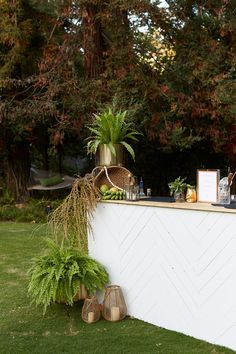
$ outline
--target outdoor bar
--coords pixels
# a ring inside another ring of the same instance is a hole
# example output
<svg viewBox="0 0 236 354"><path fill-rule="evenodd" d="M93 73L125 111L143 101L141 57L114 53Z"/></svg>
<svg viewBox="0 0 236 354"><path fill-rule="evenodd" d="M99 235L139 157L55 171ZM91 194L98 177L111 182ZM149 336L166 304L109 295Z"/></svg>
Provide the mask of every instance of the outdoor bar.
<svg viewBox="0 0 236 354"><path fill-rule="evenodd" d="M129 315L164 328L179 332L217 344L223 345L236 350L236 209L228 209L221 206L214 206L209 203L174 203L141 200L137 201L103 201L99 203L94 214L92 225L94 232L89 238L89 253L105 265L109 273L111 282L122 287Z"/></svg>
<svg viewBox="0 0 236 354"><path fill-rule="evenodd" d="M0 0L0 294L1 334L0 353L143 354L236 354L236 1L140 0L79 1L46 0Z"/></svg>

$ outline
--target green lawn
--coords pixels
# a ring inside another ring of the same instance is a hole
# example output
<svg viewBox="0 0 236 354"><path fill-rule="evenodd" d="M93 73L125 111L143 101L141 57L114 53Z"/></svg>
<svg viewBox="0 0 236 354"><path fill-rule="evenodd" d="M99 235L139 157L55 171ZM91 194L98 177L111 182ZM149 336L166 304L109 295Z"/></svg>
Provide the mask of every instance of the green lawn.
<svg viewBox="0 0 236 354"><path fill-rule="evenodd" d="M53 305L43 317L42 310L31 305L27 296L27 273L30 263L30 259L41 252L43 246L42 239L44 232L43 227L36 229L32 237L32 231L36 226L32 224L0 223L0 354L40 353L57 354L64 353L75 354L112 354L116 353L123 354L159 354L185 354L200 353L205 354L234 353L234 351L206 343L178 333L165 330L138 320L128 318L118 323L110 323L104 320L91 325L85 324L81 319L81 303L71 308L64 305Z"/></svg>

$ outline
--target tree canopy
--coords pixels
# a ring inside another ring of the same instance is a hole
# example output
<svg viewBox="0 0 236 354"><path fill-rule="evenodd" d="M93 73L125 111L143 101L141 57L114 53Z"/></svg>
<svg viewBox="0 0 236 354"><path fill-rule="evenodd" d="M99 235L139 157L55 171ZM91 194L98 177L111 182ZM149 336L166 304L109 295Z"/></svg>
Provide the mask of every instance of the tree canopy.
<svg viewBox="0 0 236 354"><path fill-rule="evenodd" d="M46 2L39 0L1 0L0 5L0 144L9 186L17 198L25 195L30 165L30 146L36 148L43 157L44 167L48 168L47 149L53 145L58 153L62 145L72 141L80 141L81 145L88 132L85 127L99 109L115 101L118 107L134 111L132 118L137 128L144 133L143 146L161 152L173 153L200 148L224 153L235 169L236 141L235 99L236 93L235 77L236 41L234 36L236 23L233 2L213 0L205 3L200 1L167 0L168 8L159 7L159 1L139 0L108 0L104 1L90 0L50 0Z"/></svg>

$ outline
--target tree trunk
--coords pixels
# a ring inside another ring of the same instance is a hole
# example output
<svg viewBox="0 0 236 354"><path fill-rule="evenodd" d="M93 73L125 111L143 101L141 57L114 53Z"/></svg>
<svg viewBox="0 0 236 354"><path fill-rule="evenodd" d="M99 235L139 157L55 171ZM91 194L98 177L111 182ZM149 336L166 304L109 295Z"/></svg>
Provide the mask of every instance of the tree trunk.
<svg viewBox="0 0 236 354"><path fill-rule="evenodd" d="M62 153L63 151L62 144L60 144L56 146L57 155L58 159L58 171L61 176L62 174Z"/></svg>
<svg viewBox="0 0 236 354"><path fill-rule="evenodd" d="M48 171L49 169L49 158L48 154L49 144L49 138L48 129L47 125L43 123L40 123L34 128L33 135L35 138L34 142L33 143L37 151L42 157L42 166L43 170Z"/></svg>
<svg viewBox="0 0 236 354"><path fill-rule="evenodd" d="M29 181L30 173L30 163L29 144L26 142L20 142L10 146L8 151L6 163L6 168L7 186L13 195L15 200L18 202L24 202L28 194L27 186Z"/></svg>
<svg viewBox="0 0 236 354"><path fill-rule="evenodd" d="M101 73L102 69L102 59L104 47L104 43L102 35L102 31L100 18L98 16L98 7L92 4L88 4L83 10L82 15L83 27L83 38L84 60L84 64L86 76L88 78L96 78Z"/></svg>

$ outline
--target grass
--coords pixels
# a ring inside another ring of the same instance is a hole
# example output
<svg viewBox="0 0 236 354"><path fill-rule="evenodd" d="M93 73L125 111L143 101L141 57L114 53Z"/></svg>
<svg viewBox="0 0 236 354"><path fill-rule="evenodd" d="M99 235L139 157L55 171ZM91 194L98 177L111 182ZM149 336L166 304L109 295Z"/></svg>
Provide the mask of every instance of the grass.
<svg viewBox="0 0 236 354"><path fill-rule="evenodd" d="M75 354L185 354L191 354L195 353L202 354L227 354L234 353L234 351L207 343L182 334L162 329L144 322L129 318L117 323L111 323L102 319L95 324L89 325L81 320L81 303L72 307L56 304L50 307L45 316L42 315L42 309L31 306L27 294L27 271L30 265L31 258L39 254L43 247L42 238L44 234L44 228L35 228L34 224L16 223L0 223L0 317L0 354L36 353L41 354L59 354L64 353ZM32 237L32 229L35 230Z"/></svg>

